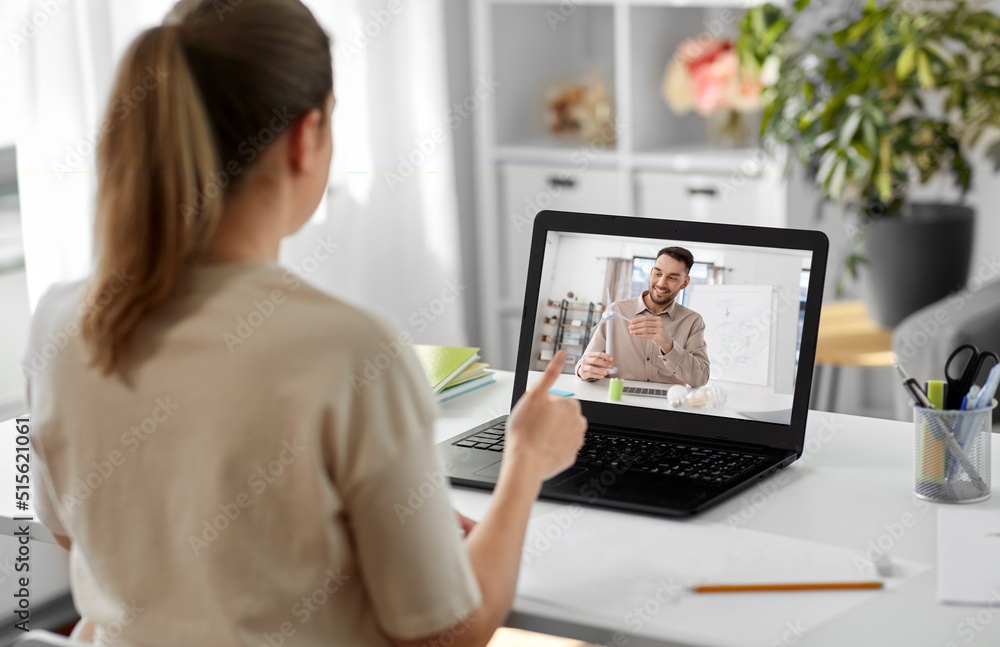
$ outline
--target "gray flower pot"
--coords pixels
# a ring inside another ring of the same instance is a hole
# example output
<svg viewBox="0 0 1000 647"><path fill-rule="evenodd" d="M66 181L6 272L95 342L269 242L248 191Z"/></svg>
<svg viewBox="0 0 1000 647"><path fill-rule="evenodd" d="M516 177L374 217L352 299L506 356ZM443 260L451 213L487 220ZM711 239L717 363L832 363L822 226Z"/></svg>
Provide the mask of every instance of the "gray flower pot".
<svg viewBox="0 0 1000 647"><path fill-rule="evenodd" d="M967 279L972 255L975 212L972 208L960 205L935 203L915 203L907 206L900 217L890 217L873 220L862 242L862 251L867 261L861 268L861 285L868 311L873 320L887 328L893 328L908 315L964 287Z"/></svg>

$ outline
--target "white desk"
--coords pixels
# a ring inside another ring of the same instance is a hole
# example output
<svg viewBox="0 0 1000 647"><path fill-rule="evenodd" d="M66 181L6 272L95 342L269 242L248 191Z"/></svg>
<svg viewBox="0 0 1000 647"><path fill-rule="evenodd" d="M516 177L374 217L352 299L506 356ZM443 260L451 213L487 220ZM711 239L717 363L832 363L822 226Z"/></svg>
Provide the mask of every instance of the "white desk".
<svg viewBox="0 0 1000 647"><path fill-rule="evenodd" d="M592 382L580 379L574 375L562 374L557 378L553 388L572 393L576 399L604 402L616 405L635 406L703 415L709 415L743 419L751 419L754 413L776 412L783 409L786 413L784 420L790 420L793 396L789 394L781 394L748 388L743 388L730 384L722 385L727 395L726 405L722 407L702 406L696 407L685 405L678 410L671 406L666 398L623 394L621 401L608 400L609 380L603 379ZM624 386L667 389L672 385L634 380L623 380ZM529 371L526 386L530 387L540 379L541 371Z"/></svg>
<svg viewBox="0 0 1000 647"><path fill-rule="evenodd" d="M711 640L674 629L667 612L655 616L633 635L624 617L608 620L599 606L592 609L559 608L559 600L540 601L518 598L508 622L510 626L610 645L619 631L618 646L637 647L672 645L711 645L896 646L1000 645L1000 609L943 605L935 603L935 562L936 510L940 507L913 498L913 424L810 411L804 457L770 479L690 521L675 521L588 508L583 513L612 525L627 517L631 529L638 524L658 533L671 524L715 524L768 533L845 548L863 554L873 541L888 547L888 553L897 564L909 560L932 567L896 586L877 592L739 593L746 611L738 622L721 611L731 603L715 595L720 612L704 614L705 627L730 622L736 635L770 636L765 640L747 638L728 641ZM509 406L513 375L498 371L498 384L442 405L435 438L440 441L503 412ZM792 630L798 618L782 612L789 595L821 606L836 596L865 595L864 602L825 623L810 626L801 637ZM489 501L488 493L456 487L452 494L455 507L472 518L480 518ZM562 504L540 501L534 505L533 517L555 510ZM970 507L1000 509L1000 495ZM993 442L994 466L1000 455L1000 443ZM589 568L588 558L580 555L580 569ZM649 558L637 553L633 558L643 564ZM597 552L614 549L603 545Z"/></svg>
<svg viewBox="0 0 1000 647"><path fill-rule="evenodd" d="M678 524L731 526L844 548L863 553L870 542L882 543L895 561L935 563L936 506L919 502L912 497L913 436L911 424L816 412L810 412L805 456L784 471L691 521L675 521L588 508L582 513L611 527L624 522L661 534ZM1000 645L1000 613L990 608L937 605L933 567L895 587L876 592L827 592L792 594L739 594L743 611L738 617L721 612L734 600L702 595L701 605L720 609L695 618L709 628L728 623L739 638L730 641L710 640L691 632L677 630L669 610L658 614L632 634L624 617L608 619L601 604L592 609L560 608L560 600L537 601L518 597L508 621L509 626L623 647L661 647L667 645L711 645L896 646ZM441 405L435 432L439 441L507 412L513 383L512 373L497 372L498 383ZM828 596L864 596L864 602L825 623L802 627L795 615L784 611L788 602L821 606L833 598ZM489 503L489 493L455 487L451 494L456 507L471 518L480 518ZM539 500L533 508L533 517L557 510L563 505ZM10 534L12 525L7 508L0 512L0 534ZM1000 509L1000 496L970 507ZM591 558L580 555L580 570L585 571L592 566ZM592 547L598 555L614 548L604 545ZM1000 443L993 443L994 465L1000 454ZM633 559L644 565L650 556L635 554ZM66 569L53 557L55 569ZM791 628L807 630L800 637ZM899 532L904 519L909 525Z"/></svg>

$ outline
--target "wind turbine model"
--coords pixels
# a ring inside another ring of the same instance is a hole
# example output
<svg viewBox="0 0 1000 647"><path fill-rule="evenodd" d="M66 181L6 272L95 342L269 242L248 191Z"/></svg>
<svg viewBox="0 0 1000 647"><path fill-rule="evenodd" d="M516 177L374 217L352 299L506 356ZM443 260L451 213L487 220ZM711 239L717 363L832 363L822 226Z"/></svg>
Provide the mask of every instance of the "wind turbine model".
<svg viewBox="0 0 1000 647"><path fill-rule="evenodd" d="M606 347L606 353L614 357L611 346L610 321L616 318L621 319L627 322L632 320L612 310L610 296L610 289L607 290L606 307L601 319L591 330L595 329L606 323L609 325L605 327ZM609 375L615 375L619 372L616 366L612 366L609 370Z"/></svg>

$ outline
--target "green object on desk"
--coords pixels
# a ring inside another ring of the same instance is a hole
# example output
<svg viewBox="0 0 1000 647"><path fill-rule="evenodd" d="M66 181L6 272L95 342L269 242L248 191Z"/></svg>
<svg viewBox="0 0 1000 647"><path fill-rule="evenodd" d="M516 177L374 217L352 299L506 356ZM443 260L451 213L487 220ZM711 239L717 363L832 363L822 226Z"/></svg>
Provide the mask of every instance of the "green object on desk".
<svg viewBox="0 0 1000 647"><path fill-rule="evenodd" d="M619 378L611 378L609 386L609 392L608 399L614 401L621 401L623 392L623 380Z"/></svg>
<svg viewBox="0 0 1000 647"><path fill-rule="evenodd" d="M920 455L920 480L924 482L943 483L945 479L945 450L944 441L936 438L925 422L921 430ZM936 409L942 409L945 401L945 382L938 380L927 381L927 398Z"/></svg>

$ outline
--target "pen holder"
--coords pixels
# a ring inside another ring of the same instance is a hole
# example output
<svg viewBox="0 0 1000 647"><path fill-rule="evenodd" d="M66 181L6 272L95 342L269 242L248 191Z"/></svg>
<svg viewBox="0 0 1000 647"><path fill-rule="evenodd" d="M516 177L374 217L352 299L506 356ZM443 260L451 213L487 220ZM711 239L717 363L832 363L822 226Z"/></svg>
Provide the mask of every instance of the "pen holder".
<svg viewBox="0 0 1000 647"><path fill-rule="evenodd" d="M920 498L939 503L971 503L988 499L991 494L991 435L992 411L998 404L994 399L990 407L973 410L938 410L914 406L914 421L916 434L915 473L915 494Z"/></svg>

